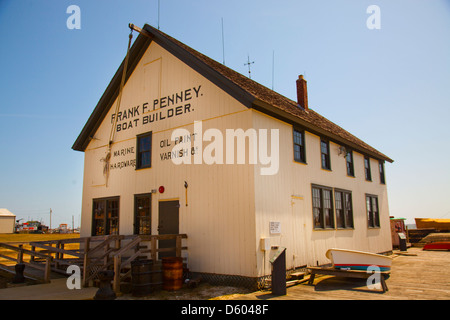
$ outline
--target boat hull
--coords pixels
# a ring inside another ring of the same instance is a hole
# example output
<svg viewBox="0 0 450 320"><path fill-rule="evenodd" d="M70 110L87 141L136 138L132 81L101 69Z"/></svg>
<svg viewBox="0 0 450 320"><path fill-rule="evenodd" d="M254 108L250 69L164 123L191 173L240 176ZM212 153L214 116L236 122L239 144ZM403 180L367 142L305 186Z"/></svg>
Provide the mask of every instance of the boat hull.
<svg viewBox="0 0 450 320"><path fill-rule="evenodd" d="M424 246L423 250L450 250L450 242L431 242L433 243L429 243Z"/></svg>
<svg viewBox="0 0 450 320"><path fill-rule="evenodd" d="M371 253L353 250L337 249L329 249L326 254L327 258L331 260L334 268L338 269L351 270L360 270L367 271L370 267L370 270L390 271L391 267L392 258L387 256Z"/></svg>
<svg viewBox="0 0 450 320"><path fill-rule="evenodd" d="M429 228L433 228L437 230L446 231L450 231L450 219L442 219L422 218L415 218L416 226L419 229Z"/></svg>

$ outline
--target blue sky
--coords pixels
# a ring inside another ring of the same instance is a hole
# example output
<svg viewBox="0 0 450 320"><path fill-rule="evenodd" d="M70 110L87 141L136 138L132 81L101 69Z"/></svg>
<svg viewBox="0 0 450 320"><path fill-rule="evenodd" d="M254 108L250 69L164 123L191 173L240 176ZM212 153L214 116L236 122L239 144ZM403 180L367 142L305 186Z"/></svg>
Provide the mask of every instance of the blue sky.
<svg viewBox="0 0 450 320"><path fill-rule="evenodd" d="M309 106L395 160L394 164L386 164L390 215L407 218L410 224L414 217L450 217L450 1L441 0L279 1L161 0L158 23L158 0L69 0L0 0L0 122L0 207L7 208L21 218L32 218L49 223L49 211L52 207L52 227L65 223L78 225L80 221L84 154L70 149L125 55L130 22L140 26L151 24L188 45L216 60L245 75L249 72L245 64L248 54L252 62L252 79L292 99L296 100L295 81L302 73L308 81ZM67 29L66 22L70 15L65 12L70 5L80 6L81 29ZM380 8L381 29L367 29L366 20L371 16L365 10L372 4ZM223 56L221 20L224 24L225 55ZM274 73L272 79L272 61L274 55Z"/></svg>

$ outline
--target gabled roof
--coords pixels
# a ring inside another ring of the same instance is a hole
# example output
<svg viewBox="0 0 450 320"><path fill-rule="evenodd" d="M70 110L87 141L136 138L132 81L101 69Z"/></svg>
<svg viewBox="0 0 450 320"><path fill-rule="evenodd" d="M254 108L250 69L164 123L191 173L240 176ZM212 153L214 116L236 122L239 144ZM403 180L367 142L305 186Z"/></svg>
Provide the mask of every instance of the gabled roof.
<svg viewBox="0 0 450 320"><path fill-rule="evenodd" d="M130 49L126 80L130 76L139 61L152 41L154 41L185 63L249 108L252 108L278 118L289 123L303 127L311 132L327 138L337 143L377 159L393 162L393 160L311 109L305 110L298 107L297 102L293 101L204 55L164 33L146 24L143 29L146 35L140 34ZM84 151L89 142L118 95L120 80L123 71L124 61L120 66L74 144L72 148L79 151Z"/></svg>
<svg viewBox="0 0 450 320"><path fill-rule="evenodd" d="M9 209L4 208L0 208L0 217L13 217L17 216L15 215L8 210Z"/></svg>

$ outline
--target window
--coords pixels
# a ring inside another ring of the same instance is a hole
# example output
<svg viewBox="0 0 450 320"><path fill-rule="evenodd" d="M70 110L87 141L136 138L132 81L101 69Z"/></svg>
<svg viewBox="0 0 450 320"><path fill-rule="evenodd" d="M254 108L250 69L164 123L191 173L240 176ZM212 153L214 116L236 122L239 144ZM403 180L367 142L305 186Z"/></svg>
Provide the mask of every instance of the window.
<svg viewBox="0 0 450 320"><path fill-rule="evenodd" d="M304 135L304 131L300 131L295 129L293 131L294 152L294 161L306 163L305 150Z"/></svg>
<svg viewBox="0 0 450 320"><path fill-rule="evenodd" d="M136 167L137 169L146 168L150 168L151 166L151 160L152 138L152 132L138 136L137 139L137 156Z"/></svg>
<svg viewBox="0 0 450 320"><path fill-rule="evenodd" d="M385 176L384 167L384 163L381 159L379 162L379 163L380 183L385 184Z"/></svg>
<svg viewBox="0 0 450 320"><path fill-rule="evenodd" d="M312 189L313 211L314 227L316 229L321 229L334 228L334 217L333 210L332 193L332 189L330 188L318 186L313 186Z"/></svg>
<svg viewBox="0 0 450 320"><path fill-rule="evenodd" d="M330 157L329 146L329 142L327 141L321 140L321 156L322 168L327 170L331 170Z"/></svg>
<svg viewBox="0 0 450 320"><path fill-rule="evenodd" d="M151 194L144 194L142 195L135 195L135 213L134 230L134 234L143 235L151 235Z"/></svg>
<svg viewBox="0 0 450 320"><path fill-rule="evenodd" d="M373 195L366 195L366 208L368 219L368 227L371 228L375 228L380 227L379 214L378 201L378 197Z"/></svg>
<svg viewBox="0 0 450 320"><path fill-rule="evenodd" d="M352 151L348 151L346 155L346 159L347 175L354 177L354 168L353 159L353 155Z"/></svg>
<svg viewBox="0 0 450 320"><path fill-rule="evenodd" d="M93 236L100 235L106 235L119 234L119 197L110 198L98 199L93 200L93 215L92 234Z"/></svg>
<svg viewBox="0 0 450 320"><path fill-rule="evenodd" d="M353 221L352 200L352 196L351 192L342 190L335 190L335 200L336 222L337 228L345 229L346 228L353 228Z"/></svg>
<svg viewBox="0 0 450 320"><path fill-rule="evenodd" d="M368 181L372 181L371 173L370 162L370 158L366 156L364 158L365 175L365 179Z"/></svg>

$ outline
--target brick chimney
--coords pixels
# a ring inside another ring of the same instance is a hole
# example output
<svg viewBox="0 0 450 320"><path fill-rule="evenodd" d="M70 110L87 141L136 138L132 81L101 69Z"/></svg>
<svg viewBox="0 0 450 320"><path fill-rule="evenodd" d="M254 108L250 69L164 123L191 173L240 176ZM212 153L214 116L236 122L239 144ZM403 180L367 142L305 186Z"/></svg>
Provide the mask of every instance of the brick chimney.
<svg viewBox="0 0 450 320"><path fill-rule="evenodd" d="M298 105L302 107L304 110L308 110L308 105L307 86L307 82L303 77L303 75L299 75L299 77L296 81L297 89L297 99Z"/></svg>

